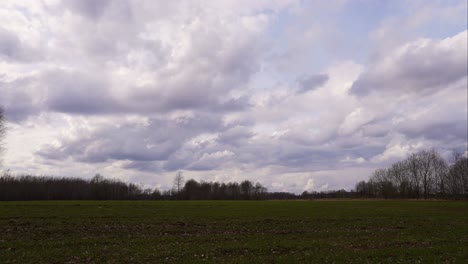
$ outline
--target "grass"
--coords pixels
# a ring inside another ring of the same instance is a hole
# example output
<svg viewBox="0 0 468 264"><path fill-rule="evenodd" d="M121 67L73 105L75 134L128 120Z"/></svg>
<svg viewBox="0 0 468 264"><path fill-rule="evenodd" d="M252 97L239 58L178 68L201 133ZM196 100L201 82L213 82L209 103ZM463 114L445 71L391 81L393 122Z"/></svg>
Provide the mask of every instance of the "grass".
<svg viewBox="0 0 468 264"><path fill-rule="evenodd" d="M0 202L0 263L229 263L460 263L468 263L468 203L448 201L345 201L58 201L36 202Z"/></svg>

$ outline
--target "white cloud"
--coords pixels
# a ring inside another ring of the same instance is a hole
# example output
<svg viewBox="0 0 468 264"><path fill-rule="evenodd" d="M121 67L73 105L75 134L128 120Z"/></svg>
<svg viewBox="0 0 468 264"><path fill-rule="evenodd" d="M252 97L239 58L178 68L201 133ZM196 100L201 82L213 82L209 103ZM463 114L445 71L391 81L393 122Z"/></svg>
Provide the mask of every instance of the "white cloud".
<svg viewBox="0 0 468 264"><path fill-rule="evenodd" d="M353 92L359 94L368 94L372 92L381 94L418 93L420 94L429 93L442 89L446 86L465 77L468 69L466 61L467 55L467 31L463 31L454 36L441 40L420 39L403 45L392 51L383 58L372 65L368 71L363 74L353 86Z"/></svg>

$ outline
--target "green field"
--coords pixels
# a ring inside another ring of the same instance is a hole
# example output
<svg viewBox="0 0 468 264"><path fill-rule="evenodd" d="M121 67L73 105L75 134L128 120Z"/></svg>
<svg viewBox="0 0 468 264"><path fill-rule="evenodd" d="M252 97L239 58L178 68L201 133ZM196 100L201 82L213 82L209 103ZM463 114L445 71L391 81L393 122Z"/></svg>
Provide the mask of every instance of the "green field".
<svg viewBox="0 0 468 264"><path fill-rule="evenodd" d="M466 202L431 201L347 201L59 201L37 202L0 202L0 263L157 263L166 262L189 263L437 263L468 263L468 207Z"/></svg>

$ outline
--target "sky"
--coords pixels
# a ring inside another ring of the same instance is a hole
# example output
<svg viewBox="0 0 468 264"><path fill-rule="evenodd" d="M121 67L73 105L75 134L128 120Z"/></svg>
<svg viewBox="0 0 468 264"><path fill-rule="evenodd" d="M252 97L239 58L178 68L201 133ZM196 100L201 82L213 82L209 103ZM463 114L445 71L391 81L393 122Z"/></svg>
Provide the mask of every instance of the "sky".
<svg viewBox="0 0 468 264"><path fill-rule="evenodd" d="M177 171L182 171L185 179L223 182L249 180L262 183L270 191L302 192L353 188L358 180L366 180L375 168L385 167L415 151L434 148L448 159L453 151L467 152L467 1L330 0L324 1L266 0L186 0L175 1L141 0L32 0L28 1L2 0L0 6L0 105L5 109L8 129L0 170L27 174L90 178L97 174L153 188L170 189Z"/></svg>

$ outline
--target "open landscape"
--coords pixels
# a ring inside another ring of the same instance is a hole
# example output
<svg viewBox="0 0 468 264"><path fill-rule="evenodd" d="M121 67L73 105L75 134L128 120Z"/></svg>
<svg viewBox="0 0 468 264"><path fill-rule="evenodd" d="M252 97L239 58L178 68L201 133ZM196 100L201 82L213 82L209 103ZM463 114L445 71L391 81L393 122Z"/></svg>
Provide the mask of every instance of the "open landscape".
<svg viewBox="0 0 468 264"><path fill-rule="evenodd" d="M468 213L467 203L458 201L370 200L312 200L308 201L60 201L0 202L0 262L5 263L191 263L341 263L466 263L468 259L467 245L468 241Z"/></svg>
<svg viewBox="0 0 468 264"><path fill-rule="evenodd" d="M0 264L241 263L393 263L468 263L468 2L464 0L365 0L0 0Z"/></svg>

